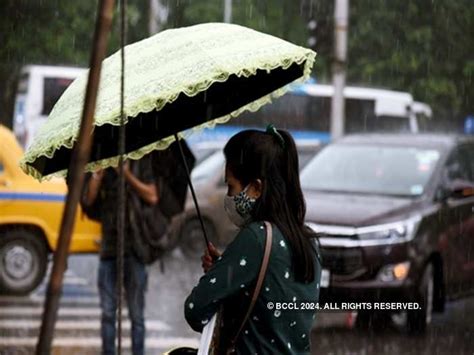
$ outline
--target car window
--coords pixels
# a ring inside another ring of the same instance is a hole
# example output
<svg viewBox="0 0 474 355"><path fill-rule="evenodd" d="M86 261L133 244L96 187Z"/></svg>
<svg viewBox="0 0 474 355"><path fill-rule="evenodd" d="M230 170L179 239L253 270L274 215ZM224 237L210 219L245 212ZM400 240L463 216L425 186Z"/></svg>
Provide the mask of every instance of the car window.
<svg viewBox="0 0 474 355"><path fill-rule="evenodd" d="M473 171L473 162L470 161L474 158L469 150L473 148L466 145L463 145L456 148L451 154L447 161L446 166L446 173L448 181L459 180L471 181L474 182Z"/></svg>
<svg viewBox="0 0 474 355"><path fill-rule="evenodd" d="M298 152L299 167L300 171L308 164L310 160L314 157L317 150L316 149L312 150L307 150L299 149Z"/></svg>
<svg viewBox="0 0 474 355"><path fill-rule="evenodd" d="M301 173L301 184L304 189L322 191L346 193L368 193L384 195L392 195L412 197L422 195L428 182L431 177L441 154L437 150L412 147L398 147L370 145L332 145L318 153L315 158L308 163Z"/></svg>

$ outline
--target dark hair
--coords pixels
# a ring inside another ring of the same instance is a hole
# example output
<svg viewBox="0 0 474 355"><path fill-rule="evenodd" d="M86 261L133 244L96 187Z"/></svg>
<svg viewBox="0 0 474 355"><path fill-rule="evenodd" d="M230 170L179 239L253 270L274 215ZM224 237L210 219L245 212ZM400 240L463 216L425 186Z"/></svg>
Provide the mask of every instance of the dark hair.
<svg viewBox="0 0 474 355"><path fill-rule="evenodd" d="M314 267L314 258L318 254L312 241L317 236L304 223L306 208L304 199L300 184L298 155L295 143L290 134L284 130L278 130L272 133L255 130L245 130L233 136L226 145L224 149L227 167L236 179L244 185L246 185L259 178L262 182L262 193L252 212L253 219L257 221L266 220L276 225L288 241L292 255L292 265L297 281L304 282L312 282L315 276Z"/></svg>

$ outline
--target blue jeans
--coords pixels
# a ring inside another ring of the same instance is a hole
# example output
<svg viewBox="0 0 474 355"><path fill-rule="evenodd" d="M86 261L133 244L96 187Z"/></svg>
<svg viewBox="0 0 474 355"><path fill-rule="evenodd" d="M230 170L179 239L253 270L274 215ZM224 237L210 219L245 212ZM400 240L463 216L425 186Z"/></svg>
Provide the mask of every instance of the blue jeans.
<svg viewBox="0 0 474 355"><path fill-rule="evenodd" d="M145 328L144 313L145 297L145 293L147 281L147 274L145 265L137 260L135 256L126 256L124 259L124 278L123 283L126 293L126 298L131 324L132 350L133 355L144 355ZM115 355L116 324L117 298L116 283L117 272L116 263L116 258L100 260L98 276L98 286L102 313L101 322L102 354L107 355Z"/></svg>

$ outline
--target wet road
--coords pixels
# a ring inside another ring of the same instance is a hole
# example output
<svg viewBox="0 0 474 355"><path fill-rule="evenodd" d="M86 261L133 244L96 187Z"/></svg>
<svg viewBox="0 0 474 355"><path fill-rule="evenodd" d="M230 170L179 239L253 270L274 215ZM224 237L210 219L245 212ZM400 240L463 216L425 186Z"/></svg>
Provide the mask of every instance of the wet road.
<svg viewBox="0 0 474 355"><path fill-rule="evenodd" d="M346 355L397 354L474 354L474 297L466 300L449 303L444 314L434 316L433 323L426 335L416 337L405 334L401 326L391 321L376 324L371 328L358 327L353 317L348 314L340 313L333 314L321 313L317 316L312 334L312 354L342 354ZM164 260L164 273L161 272L159 263L150 267L146 309L147 329L147 354L160 354L165 350L177 345L185 345L196 346L199 338L185 323L182 306L184 299L201 275L200 262L187 259L177 250ZM65 278L64 291L55 336L54 354L100 354L100 313L96 285L97 255L70 257L68 271ZM0 296L0 354L32 354L38 333L45 288L44 283L30 296L21 298ZM129 324L127 320L124 324L124 335L125 354L129 354Z"/></svg>
<svg viewBox="0 0 474 355"><path fill-rule="evenodd" d="M375 325L371 328L357 326L356 321L351 329L345 325L347 318L343 319L341 315L321 315L320 319L325 317L326 325L320 324L313 329L312 338L312 354L351 355L405 354L416 355L424 354L428 355L439 354L463 354L470 355L474 354L474 297L465 300L448 303L444 314L434 314L431 326L425 335L413 336L406 334L402 325L389 319L385 323ZM336 316L340 318L339 324L335 324L334 320Z"/></svg>

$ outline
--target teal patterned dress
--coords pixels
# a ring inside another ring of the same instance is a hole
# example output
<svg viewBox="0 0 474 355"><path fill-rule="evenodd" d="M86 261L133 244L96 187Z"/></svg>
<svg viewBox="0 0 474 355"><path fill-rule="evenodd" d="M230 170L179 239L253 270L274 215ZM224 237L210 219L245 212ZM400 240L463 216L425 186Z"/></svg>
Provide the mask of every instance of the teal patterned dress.
<svg viewBox="0 0 474 355"><path fill-rule="evenodd" d="M315 280L310 283L296 282L291 265L291 252L287 241L277 227L273 225L273 241L269 264L262 288L254 309L237 341L236 349L239 354L310 354L310 332L315 315L315 310L285 310L276 308L277 302L290 302L301 309L301 303L314 303L318 302L321 267L315 254ZM247 310L258 275L264 252L265 236L265 228L263 222L253 222L241 230L233 241L209 271L200 278L199 282L185 301L185 317L190 326L199 333L221 306L224 310L223 325L235 332Z"/></svg>

